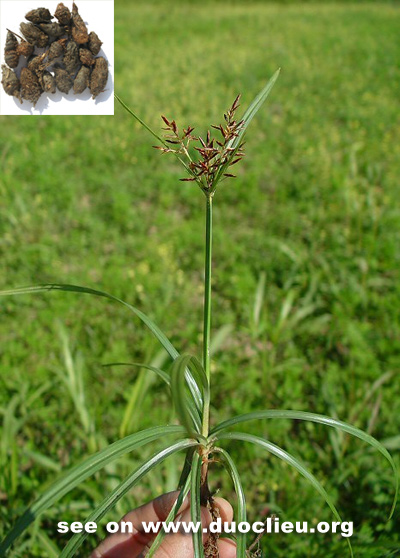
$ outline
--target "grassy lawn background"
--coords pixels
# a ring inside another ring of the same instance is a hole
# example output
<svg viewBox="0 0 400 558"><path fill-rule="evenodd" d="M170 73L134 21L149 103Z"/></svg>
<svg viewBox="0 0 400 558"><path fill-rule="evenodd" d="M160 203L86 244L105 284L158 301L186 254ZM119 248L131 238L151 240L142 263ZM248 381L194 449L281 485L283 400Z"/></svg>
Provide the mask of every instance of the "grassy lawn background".
<svg viewBox="0 0 400 558"><path fill-rule="evenodd" d="M278 67L283 70L267 104L249 127L246 156L235 180L225 181L216 195L215 212L213 331L215 335L213 421L261 408L292 408L332 415L369 431L391 449L399 465L400 427L399 224L398 181L400 167L398 6L390 3L274 4L264 3L118 2L115 15L116 92L155 129L161 128L161 113L203 133L208 125L217 123L240 91L244 108ZM173 159L160 155L150 147L155 141L116 105L115 117L1 117L0 210L1 288L54 281L86 285L120 296L152 316L180 350L200 354L203 246L203 196L193 185L179 182L182 172ZM132 369L100 366L109 361L165 361L151 335L121 307L97 298L53 294L2 300L0 391L0 535L5 533L24 508L58 472L124 434L174 419L167 394L160 383ZM333 495L345 521L355 521L354 547L360 557L397 556L400 543L400 516L386 524L393 488L391 473L383 460L360 443L318 426L278 421L251 425L252 432L263 435L302 459ZM277 511L286 520L331 521L331 515L317 494L291 469L251 448L232 446L247 492L251 522ZM155 447L122 459L56 505L15 549L11 556L56 557L66 538L56 534L57 520L81 520L143 458L151 455ZM327 536L268 536L262 543L268 557L338 556L346 553L345 541ZM120 503L108 521L176 484L181 461L173 459ZM231 485L216 466L213 487L234 501ZM83 393L67 386L68 370L84 375ZM97 539L93 536L78 555L85 557Z"/></svg>

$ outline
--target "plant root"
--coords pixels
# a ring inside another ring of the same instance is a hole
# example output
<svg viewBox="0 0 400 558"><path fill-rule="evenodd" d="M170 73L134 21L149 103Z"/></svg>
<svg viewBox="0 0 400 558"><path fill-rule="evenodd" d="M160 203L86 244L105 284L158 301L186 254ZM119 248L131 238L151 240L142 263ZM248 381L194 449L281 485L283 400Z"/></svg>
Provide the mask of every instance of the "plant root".
<svg viewBox="0 0 400 558"><path fill-rule="evenodd" d="M201 505L208 509L212 517L212 521L216 521L220 516L219 508L216 505L208 484L208 465L210 462L208 459L208 454L202 456L203 459L201 475L200 500ZM208 539L204 544L204 558L220 558L218 546L219 533L209 533Z"/></svg>

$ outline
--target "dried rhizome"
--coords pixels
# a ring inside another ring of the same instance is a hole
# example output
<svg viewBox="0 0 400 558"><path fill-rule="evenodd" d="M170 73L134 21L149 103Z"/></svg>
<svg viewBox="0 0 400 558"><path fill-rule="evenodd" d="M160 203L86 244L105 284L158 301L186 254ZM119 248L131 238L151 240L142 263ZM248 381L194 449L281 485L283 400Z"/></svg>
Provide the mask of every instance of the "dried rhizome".
<svg viewBox="0 0 400 558"><path fill-rule="evenodd" d="M11 69L5 65L2 65L2 80L1 82L3 86L5 92L9 95L17 97L22 102L20 90L20 81L16 74L14 70Z"/></svg>
<svg viewBox="0 0 400 558"><path fill-rule="evenodd" d="M108 65L106 60L102 57L95 58L95 65L90 78L90 91L92 94L92 98L95 99L105 88L107 82L108 72Z"/></svg>
<svg viewBox="0 0 400 558"><path fill-rule="evenodd" d="M77 5L73 3L71 9L59 2L53 16L45 6L34 9L25 14L26 21L21 21L20 28L21 36L14 31L7 29L4 57L5 64L2 65L2 87L8 95L14 96L22 102L22 99L29 101L35 106L42 94L53 94L58 90L67 95L73 88L73 94L79 95L89 88L94 100L105 89L108 79L108 61L102 56L98 56L103 44L94 30L89 32L86 24L79 12Z"/></svg>

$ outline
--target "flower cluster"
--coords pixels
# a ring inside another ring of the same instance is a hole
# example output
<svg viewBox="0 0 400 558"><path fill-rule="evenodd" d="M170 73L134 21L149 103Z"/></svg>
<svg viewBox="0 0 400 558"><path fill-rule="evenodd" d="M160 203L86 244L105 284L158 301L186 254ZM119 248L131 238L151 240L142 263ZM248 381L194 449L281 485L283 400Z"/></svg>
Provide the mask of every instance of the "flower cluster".
<svg viewBox="0 0 400 558"><path fill-rule="evenodd" d="M184 155L189 161L186 166L191 176L187 178L182 178L181 181L196 181L202 190L210 196L214 194L217 183L221 180L228 177L235 177L235 175L227 172L228 168L237 163L243 158L244 154L243 148L244 144L239 142L236 146L235 141L238 137L243 124L243 120L235 121L235 114L239 106L240 95L238 95L229 110L224 115L225 125L211 126L220 132L221 136L220 141L212 136L209 130L205 139L192 134L194 128L190 126L180 132L175 120L168 120L165 116L161 116L165 125L163 129L167 132L164 147L153 146L165 153L173 153L178 156ZM201 144L194 147L198 154L197 160L193 159L189 152L189 146L191 142L197 142Z"/></svg>

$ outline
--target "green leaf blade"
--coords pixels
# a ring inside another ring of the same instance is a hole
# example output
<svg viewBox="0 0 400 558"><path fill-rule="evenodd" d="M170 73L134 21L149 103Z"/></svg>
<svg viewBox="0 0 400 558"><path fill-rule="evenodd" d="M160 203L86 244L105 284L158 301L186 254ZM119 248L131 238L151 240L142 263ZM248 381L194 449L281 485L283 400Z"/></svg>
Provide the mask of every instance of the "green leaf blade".
<svg viewBox="0 0 400 558"><path fill-rule="evenodd" d="M189 470L188 474L181 488L180 487L180 492L176 501L164 522L167 524L174 521L183 502L187 496L189 492L191 485L191 470ZM146 554L146 558L152 558L160 546L166 534L164 530L160 530L156 537L152 543L148 553Z"/></svg>
<svg viewBox="0 0 400 558"><path fill-rule="evenodd" d="M294 468L316 489L323 498L331 510L336 519L342 524L342 520L340 515L332 500L324 488L314 475L297 459L278 446L262 438L246 433L235 432L233 433L224 433L217 437L218 441L225 440L236 440L248 442L261 447L273 455L274 455ZM346 541L348 544L351 556L353 558L353 553L351 543L347 537Z"/></svg>
<svg viewBox="0 0 400 558"><path fill-rule="evenodd" d="M143 465L126 478L121 484L108 495L98 507L86 520L86 522L94 522L98 523L108 511L112 509L119 500L130 490L151 470L171 455L177 452L188 448L197 445L197 441L188 439L184 439L170 446L168 446L156 454ZM72 558L78 549L87 537L89 533L85 532L74 535L60 554L60 558Z"/></svg>
<svg viewBox="0 0 400 558"><path fill-rule="evenodd" d="M281 69L280 71L280 67L273 75L270 79L265 86L255 98L246 111L242 119L243 120L243 124L237 137L232 141L231 147L235 148L240 144L247 129L250 123L269 95L273 87L279 76Z"/></svg>
<svg viewBox="0 0 400 558"><path fill-rule="evenodd" d="M114 93L114 96L124 109L139 122L141 126L145 128L153 137L159 141L164 145L166 145L165 140L154 131L131 109L126 105L118 95Z"/></svg>
<svg viewBox="0 0 400 558"><path fill-rule="evenodd" d="M118 95L114 94L114 95L117 100L126 111L132 116L156 139L163 145L168 148L168 144L166 143L165 139L160 136L154 131L131 109L126 105ZM175 156L186 170L190 176L195 177L194 173L191 171L189 167L180 156L176 153L174 153Z"/></svg>
<svg viewBox="0 0 400 558"><path fill-rule="evenodd" d="M109 463L121 456L136 449L166 436L180 434L182 437L186 431L180 426L168 426L151 428L138 433L133 434L115 442L103 450L98 452L86 460L82 463L77 465L68 471L59 479L40 497L31 505L17 521L6 537L0 544L0 556L3 556L5 552L23 531L40 515L56 502L90 476L103 468Z"/></svg>
<svg viewBox="0 0 400 558"><path fill-rule="evenodd" d="M192 464L191 487L190 506L191 516L191 520L194 525L196 525L201 522L200 488L201 480L201 467L202 463L201 458L198 452L195 452L193 457ZM192 535L194 558L204 558L203 538L202 527L196 532L193 531Z"/></svg>
<svg viewBox="0 0 400 558"><path fill-rule="evenodd" d="M285 410L271 409L273 410L258 411L238 416L224 421L212 429L211 435L213 435L244 422L255 420L268 419L288 419L301 420L313 422L339 429L356 437L367 443L379 451L386 459L389 463L394 473L395 485L395 492L389 517L389 521L392 517L398 500L399 484L399 477L397 468L390 454L384 446L377 440L370 435L355 427L336 419L323 415L301 411Z"/></svg>
<svg viewBox="0 0 400 558"><path fill-rule="evenodd" d="M191 355L181 355L175 360L171 369L171 390L173 402L181 424L185 427L189 435L196 436L201 433L201 412L199 413L195 407L190 396L186 391L186 383L187 379L186 372L188 366L192 359ZM202 390L197 383L196 384L200 392ZM196 377L192 379L196 382Z"/></svg>
<svg viewBox="0 0 400 558"><path fill-rule="evenodd" d="M230 454L221 448L215 448L215 450L222 455L224 461L224 465L232 480L237 497L237 512L236 523L247 522L246 502L245 495L238 470ZM237 539L237 547L236 558L246 558L246 533L239 533Z"/></svg>
<svg viewBox="0 0 400 558"><path fill-rule="evenodd" d="M256 114L266 100L280 74L280 69L278 69L260 92L254 99L243 116L243 123L237 136L230 141L227 145L232 151L227 161L218 171L214 181L213 191L214 190L235 157L238 150L242 142L245 133L249 125Z"/></svg>

